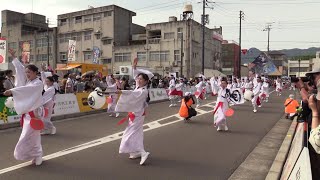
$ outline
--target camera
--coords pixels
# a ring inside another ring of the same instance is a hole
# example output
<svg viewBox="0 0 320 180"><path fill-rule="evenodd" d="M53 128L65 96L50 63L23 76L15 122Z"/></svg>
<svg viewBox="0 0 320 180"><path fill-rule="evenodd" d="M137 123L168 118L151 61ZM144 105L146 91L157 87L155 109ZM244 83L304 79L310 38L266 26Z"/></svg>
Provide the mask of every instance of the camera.
<svg viewBox="0 0 320 180"><path fill-rule="evenodd" d="M299 78L295 77L291 77L291 82L293 83L297 83L299 80ZM301 80L304 82L309 82L310 80L310 78L308 77L301 77Z"/></svg>
<svg viewBox="0 0 320 180"><path fill-rule="evenodd" d="M306 77L301 77L301 79L304 83L308 83L309 86L314 86L314 79L313 75L310 75ZM292 77L291 80L292 83L295 83L299 81L299 78L295 77Z"/></svg>

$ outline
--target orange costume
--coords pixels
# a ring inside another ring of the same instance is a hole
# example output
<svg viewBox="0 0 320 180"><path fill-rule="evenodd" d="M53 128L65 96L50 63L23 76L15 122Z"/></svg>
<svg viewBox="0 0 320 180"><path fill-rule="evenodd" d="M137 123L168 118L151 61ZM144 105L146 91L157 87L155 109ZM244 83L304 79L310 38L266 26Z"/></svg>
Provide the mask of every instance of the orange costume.
<svg viewBox="0 0 320 180"><path fill-rule="evenodd" d="M179 115L184 118L190 117L189 116L189 112L188 114L189 106L190 108L193 103L194 103L192 98L190 98L185 104L185 99L186 98L182 99L181 106L179 111Z"/></svg>
<svg viewBox="0 0 320 180"><path fill-rule="evenodd" d="M297 102L298 101L290 98L286 99L286 100L284 104L285 106L285 113L289 114L294 113L296 113L296 108L299 107L299 103Z"/></svg>

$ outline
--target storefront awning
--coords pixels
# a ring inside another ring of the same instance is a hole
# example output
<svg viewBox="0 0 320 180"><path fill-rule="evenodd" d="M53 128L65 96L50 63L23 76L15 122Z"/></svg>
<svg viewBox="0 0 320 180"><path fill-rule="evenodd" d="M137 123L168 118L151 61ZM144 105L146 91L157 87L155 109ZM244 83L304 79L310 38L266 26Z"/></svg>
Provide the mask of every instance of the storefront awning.
<svg viewBox="0 0 320 180"><path fill-rule="evenodd" d="M68 64L68 65L64 67L60 67L56 68L56 70L61 71L65 71L70 70L74 68L76 68L82 65L80 64Z"/></svg>

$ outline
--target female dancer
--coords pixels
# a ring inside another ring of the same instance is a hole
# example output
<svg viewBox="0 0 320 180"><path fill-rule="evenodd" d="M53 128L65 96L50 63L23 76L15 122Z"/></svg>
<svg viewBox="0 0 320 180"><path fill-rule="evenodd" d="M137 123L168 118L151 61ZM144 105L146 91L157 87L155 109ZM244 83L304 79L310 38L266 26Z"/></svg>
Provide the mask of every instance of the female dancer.
<svg viewBox="0 0 320 180"><path fill-rule="evenodd" d="M136 69L138 59L136 57L133 64L133 72L136 82L136 88L133 90L118 90L119 94L121 91L121 94L116 107L116 112L128 112L128 117L129 123L123 135L119 149L119 153L130 153L130 159L133 159L141 157L140 165L143 165L150 153L145 151L143 141L143 124L145 117L145 110L148 106L149 99L148 84L149 80L153 77L152 73L146 70Z"/></svg>
<svg viewBox="0 0 320 180"><path fill-rule="evenodd" d="M23 123L22 132L14 151L14 157L18 160L30 160L37 165L42 165L42 157L43 153L42 149L41 140L40 130L35 130L31 125L31 120L34 118L43 118L44 112L42 107L43 101L42 94L43 88L43 84L37 77L38 68L34 65L27 65L25 68L21 63L15 56L15 52L10 49L9 52L14 59L12 62L14 66L16 71L16 75L15 88L13 88L4 92L4 96L8 96L12 95L14 100L14 108L18 114L21 114Z"/></svg>

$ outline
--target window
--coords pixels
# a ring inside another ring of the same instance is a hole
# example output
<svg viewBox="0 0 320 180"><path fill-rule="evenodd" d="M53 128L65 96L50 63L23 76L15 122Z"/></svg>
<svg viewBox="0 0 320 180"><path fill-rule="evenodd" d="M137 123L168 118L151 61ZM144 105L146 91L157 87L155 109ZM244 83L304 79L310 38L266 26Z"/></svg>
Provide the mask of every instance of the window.
<svg viewBox="0 0 320 180"><path fill-rule="evenodd" d="M183 32L183 28L179 27L181 28L177 28L177 32Z"/></svg>
<svg viewBox="0 0 320 180"><path fill-rule="evenodd" d="M146 61L146 52L137 52L137 57L139 61Z"/></svg>
<svg viewBox="0 0 320 180"><path fill-rule="evenodd" d="M30 55L29 61L34 61L34 55Z"/></svg>
<svg viewBox="0 0 320 180"><path fill-rule="evenodd" d="M84 60L91 60L92 54L92 52L84 52Z"/></svg>
<svg viewBox="0 0 320 180"><path fill-rule="evenodd" d="M106 11L108 12L104 12L104 17L112 16L112 11Z"/></svg>
<svg viewBox="0 0 320 180"><path fill-rule="evenodd" d="M112 39L105 39L107 40L103 40L103 45L107 45L112 43Z"/></svg>
<svg viewBox="0 0 320 180"><path fill-rule="evenodd" d="M78 23L82 23L82 16L77 16L76 15L75 20L76 25Z"/></svg>
<svg viewBox="0 0 320 180"><path fill-rule="evenodd" d="M180 61L181 53L180 55L180 50L174 50L174 61Z"/></svg>
<svg viewBox="0 0 320 180"><path fill-rule="evenodd" d="M96 34L96 39L101 39L101 34Z"/></svg>
<svg viewBox="0 0 320 180"><path fill-rule="evenodd" d="M169 51L159 51L161 52L157 51L153 51L155 52L150 52L150 61L168 61L169 59Z"/></svg>
<svg viewBox="0 0 320 180"><path fill-rule="evenodd" d="M37 59L35 60L40 61L47 61L48 59L48 55L46 54L38 54L37 57ZM50 54L49 56L51 56Z"/></svg>
<svg viewBox="0 0 320 180"><path fill-rule="evenodd" d="M101 20L101 14L94 14L93 17L93 21L96 21Z"/></svg>
<svg viewBox="0 0 320 180"><path fill-rule="evenodd" d="M67 19L61 19L60 22L60 26L63 26L67 24Z"/></svg>
<svg viewBox="0 0 320 180"><path fill-rule="evenodd" d="M9 50L10 49L17 49L17 43L15 42L10 42L12 43L8 43Z"/></svg>
<svg viewBox="0 0 320 180"><path fill-rule="evenodd" d="M91 36L92 32L91 31L87 31L85 32L84 33L84 40L91 40Z"/></svg>
<svg viewBox="0 0 320 180"><path fill-rule="evenodd" d="M65 52L60 52L60 61L67 61L67 53Z"/></svg>
<svg viewBox="0 0 320 180"><path fill-rule="evenodd" d="M30 45L30 49L32 49L34 47L33 40L29 40ZM30 58L31 60L31 57Z"/></svg>
<svg viewBox="0 0 320 180"><path fill-rule="evenodd" d="M36 42L36 47L47 47L48 46L48 42L47 38L40 38L42 39L37 39ZM52 38L50 38L49 41L49 47L52 46Z"/></svg>
<svg viewBox="0 0 320 180"><path fill-rule="evenodd" d="M12 30L8 30L8 36L9 38L12 34Z"/></svg>
<svg viewBox="0 0 320 180"><path fill-rule="evenodd" d="M84 22L88 22L92 21L92 16L90 15L84 17Z"/></svg>
<svg viewBox="0 0 320 180"><path fill-rule="evenodd" d="M131 60L131 53L115 53L115 62L130 62Z"/></svg>
<svg viewBox="0 0 320 180"><path fill-rule="evenodd" d="M71 38L72 40L81 41L82 39L82 33L80 32L76 32L71 34L72 37Z"/></svg>
<svg viewBox="0 0 320 180"><path fill-rule="evenodd" d="M103 59L102 62L104 64L111 64L112 59L111 58L109 59Z"/></svg>
<svg viewBox="0 0 320 180"><path fill-rule="evenodd" d="M168 33L164 33L164 39L174 39L174 32L170 32Z"/></svg>

